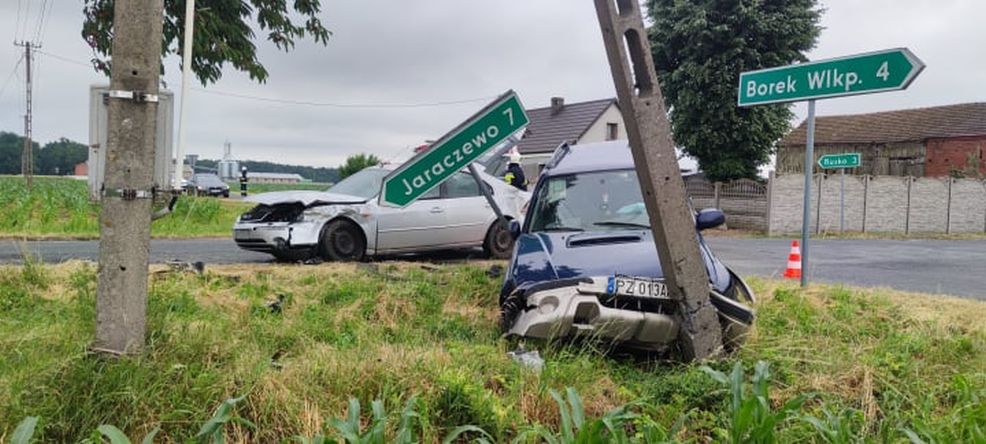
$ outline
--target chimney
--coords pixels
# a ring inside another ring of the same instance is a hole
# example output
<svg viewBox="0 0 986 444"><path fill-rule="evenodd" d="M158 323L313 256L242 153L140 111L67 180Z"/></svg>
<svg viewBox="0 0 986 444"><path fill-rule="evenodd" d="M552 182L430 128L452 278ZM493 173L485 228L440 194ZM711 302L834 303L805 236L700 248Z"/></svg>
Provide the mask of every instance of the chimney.
<svg viewBox="0 0 986 444"><path fill-rule="evenodd" d="M563 110L564 106L564 97L551 97L551 115L555 115L559 113Z"/></svg>

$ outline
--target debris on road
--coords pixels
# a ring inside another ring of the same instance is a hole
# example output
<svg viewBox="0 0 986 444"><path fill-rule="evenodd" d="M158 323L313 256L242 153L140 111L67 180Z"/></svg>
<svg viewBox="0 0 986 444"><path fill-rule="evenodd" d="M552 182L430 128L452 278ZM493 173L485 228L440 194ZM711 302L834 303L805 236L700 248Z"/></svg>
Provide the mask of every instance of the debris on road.
<svg viewBox="0 0 986 444"><path fill-rule="evenodd" d="M276 314L280 314L283 308L283 304L285 300L285 295L281 294L277 294L277 299L272 301L268 301L265 305L270 311L271 313Z"/></svg>
<svg viewBox="0 0 986 444"><path fill-rule="evenodd" d="M205 265L203 261L187 262L176 259L166 262L166 264L169 268L166 270L162 270L155 273L156 274L166 273L170 272L175 273L194 273L200 275L204 274L205 269Z"/></svg>
<svg viewBox="0 0 986 444"><path fill-rule="evenodd" d="M494 264L488 269L486 273L488 277L492 279L496 279L501 277L504 271L504 267L498 264Z"/></svg>
<svg viewBox="0 0 986 444"><path fill-rule="evenodd" d="M544 361L537 350L527 351L521 346L516 350L507 352L507 355L511 357L517 363L526 368L539 372L544 368Z"/></svg>

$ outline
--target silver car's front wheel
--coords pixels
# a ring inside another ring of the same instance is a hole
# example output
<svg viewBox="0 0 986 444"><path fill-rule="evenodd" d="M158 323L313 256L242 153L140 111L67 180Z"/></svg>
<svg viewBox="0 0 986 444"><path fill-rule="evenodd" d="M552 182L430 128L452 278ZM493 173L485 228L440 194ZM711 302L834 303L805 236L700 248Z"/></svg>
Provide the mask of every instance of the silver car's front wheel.
<svg viewBox="0 0 986 444"><path fill-rule="evenodd" d="M319 245L320 253L325 259L339 261L358 261L364 258L366 250L366 242L360 229L352 223L344 220L337 220L329 223L323 228Z"/></svg>

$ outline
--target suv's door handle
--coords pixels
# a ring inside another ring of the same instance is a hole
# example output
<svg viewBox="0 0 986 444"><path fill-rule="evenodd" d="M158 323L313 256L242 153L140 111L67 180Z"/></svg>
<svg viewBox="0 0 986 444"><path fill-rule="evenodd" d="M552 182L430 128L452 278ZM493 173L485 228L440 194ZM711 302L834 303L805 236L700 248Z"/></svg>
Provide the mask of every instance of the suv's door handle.
<svg viewBox="0 0 986 444"><path fill-rule="evenodd" d="M439 207L435 206L437 207L432 207L430 211L432 213L441 213L445 210L441 207Z"/></svg>

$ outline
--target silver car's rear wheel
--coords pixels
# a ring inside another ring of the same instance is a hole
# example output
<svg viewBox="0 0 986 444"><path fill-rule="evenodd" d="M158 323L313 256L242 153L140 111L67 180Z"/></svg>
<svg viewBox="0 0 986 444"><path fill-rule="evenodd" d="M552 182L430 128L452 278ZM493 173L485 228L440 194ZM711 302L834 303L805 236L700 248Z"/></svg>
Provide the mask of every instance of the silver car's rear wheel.
<svg viewBox="0 0 986 444"><path fill-rule="evenodd" d="M319 245L320 253L325 259L339 261L358 261L364 258L366 250L366 242L359 227L352 223L344 220L336 220L326 225L323 229Z"/></svg>

